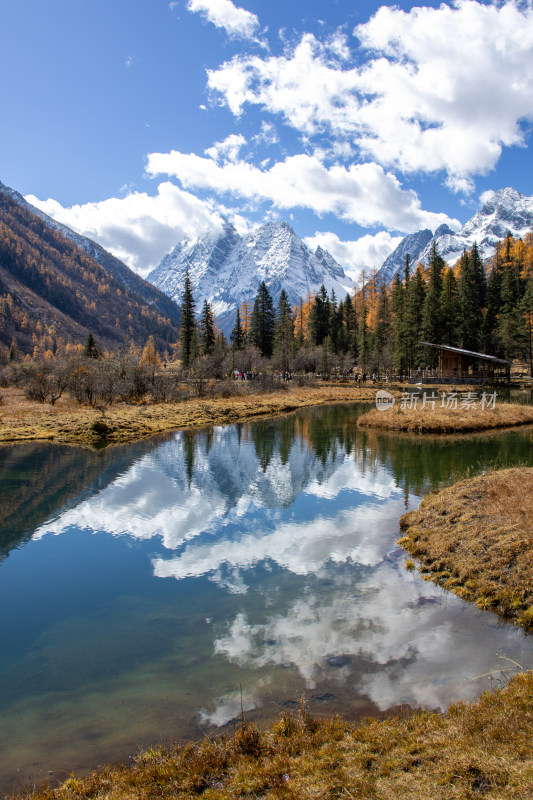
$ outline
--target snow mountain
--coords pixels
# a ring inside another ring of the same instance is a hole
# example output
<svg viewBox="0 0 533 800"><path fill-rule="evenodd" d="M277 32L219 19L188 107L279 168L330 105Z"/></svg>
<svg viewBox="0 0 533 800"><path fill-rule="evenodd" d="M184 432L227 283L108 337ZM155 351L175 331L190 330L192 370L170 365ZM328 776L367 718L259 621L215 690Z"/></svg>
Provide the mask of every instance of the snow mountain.
<svg viewBox="0 0 533 800"><path fill-rule="evenodd" d="M438 252L449 265L455 264L465 249L469 250L476 241L482 258L486 260L494 254L497 242L505 238L509 230L514 237L522 237L533 228L533 197L527 197L512 188L508 187L492 193L480 209L457 233L446 225L442 225L433 233L427 229L404 237L396 249L385 261L377 274L376 278L379 283L388 284L404 266L406 253L410 254L412 266L416 266L419 261L427 265L434 242Z"/></svg>
<svg viewBox="0 0 533 800"><path fill-rule="evenodd" d="M423 229L414 234L410 234L404 237L396 248L386 259L377 274L376 278L380 284L387 285L391 282L398 273L403 276L406 255L409 255L411 264L416 265L422 252L426 246L433 238L434 234L430 229Z"/></svg>
<svg viewBox="0 0 533 800"><path fill-rule="evenodd" d="M236 312L241 303L248 301L251 310L261 281L265 282L276 304L282 289L286 291L291 304L296 304L310 292L314 295L323 283L329 293L333 290L338 299L343 299L354 283L330 254L319 246L314 254L295 233L287 222L269 222L242 237L230 222L225 220L220 235L208 235L192 242L185 240L178 243L172 252L165 256L157 267L147 276L147 280L180 304L188 269L197 312L200 312L205 299L211 304L219 326L227 335L234 325Z"/></svg>

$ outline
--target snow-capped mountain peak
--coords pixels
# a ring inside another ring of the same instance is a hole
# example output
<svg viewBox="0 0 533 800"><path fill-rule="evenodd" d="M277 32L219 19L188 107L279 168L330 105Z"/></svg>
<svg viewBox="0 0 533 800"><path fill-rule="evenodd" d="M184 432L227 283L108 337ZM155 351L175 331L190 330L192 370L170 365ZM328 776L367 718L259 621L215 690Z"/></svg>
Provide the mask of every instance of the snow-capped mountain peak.
<svg viewBox="0 0 533 800"><path fill-rule="evenodd" d="M241 237L230 222L225 221L222 232L218 237L206 236L194 242L181 241L148 276L148 280L179 303L182 295L186 273L188 269L198 312L205 300L211 303L219 325L227 334L234 324L236 311L240 304L246 301L252 306L260 283L265 282L276 303L282 289L286 290L291 304L296 304L309 293L315 294L323 283L330 293L333 289L338 298L342 298L353 286L352 280L346 276L342 268L328 252L319 247L314 255L287 222L269 222Z"/></svg>
<svg viewBox="0 0 533 800"><path fill-rule="evenodd" d="M482 258L487 260L494 254L497 242L505 238L509 230L514 237L522 237L533 228L533 197L527 197L511 187L507 187L486 195L482 207L459 231L455 232L446 225L441 225L433 234L427 230L405 236L396 249L386 260L377 274L377 280L387 285L403 267L405 260L405 254L409 252L413 266L419 261L424 264L428 263L434 242L438 252L449 265L454 265L465 249L470 250L476 241Z"/></svg>

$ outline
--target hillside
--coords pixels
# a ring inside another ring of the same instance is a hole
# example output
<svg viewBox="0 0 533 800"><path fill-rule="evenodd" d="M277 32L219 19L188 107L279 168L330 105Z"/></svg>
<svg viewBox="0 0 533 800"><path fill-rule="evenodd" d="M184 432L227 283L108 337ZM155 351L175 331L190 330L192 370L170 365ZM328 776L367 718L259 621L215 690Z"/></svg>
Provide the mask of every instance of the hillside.
<svg viewBox="0 0 533 800"><path fill-rule="evenodd" d="M0 345L7 349L14 337L21 352L32 352L36 343L45 337L52 350L58 342L83 342L90 330L101 344L111 347L130 341L140 345L152 334L161 348L176 340L178 335L178 311L176 306L149 285L154 298L147 302L136 290L138 282L146 283L123 265L112 274L72 240L16 199L16 193L0 191ZM159 309L154 302L161 298ZM131 278L129 287L124 283Z"/></svg>
<svg viewBox="0 0 533 800"><path fill-rule="evenodd" d="M0 180L0 195L6 195L43 221L47 227L57 231L84 251L97 262L132 294L137 295L140 299L153 306L164 316L168 317L175 322L179 322L179 312L176 304L165 295L141 277L116 257L107 251L99 244L88 238L77 233L65 225L53 219L42 211L28 203L22 195L11 188L6 186Z"/></svg>

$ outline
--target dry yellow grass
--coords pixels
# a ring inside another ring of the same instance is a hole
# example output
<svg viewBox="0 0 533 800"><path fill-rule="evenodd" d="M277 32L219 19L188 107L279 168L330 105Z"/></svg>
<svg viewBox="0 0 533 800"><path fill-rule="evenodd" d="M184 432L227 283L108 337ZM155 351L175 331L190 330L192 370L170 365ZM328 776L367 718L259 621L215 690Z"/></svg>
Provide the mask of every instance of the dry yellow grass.
<svg viewBox="0 0 533 800"><path fill-rule="evenodd" d="M530 630L533 628L533 468L522 467L496 471L460 482L424 499L418 509L403 516L399 523L405 533L399 543L420 562L422 571L432 580L468 600L474 601L479 607L493 610Z"/></svg>
<svg viewBox="0 0 533 800"><path fill-rule="evenodd" d="M424 409L402 409L397 402L393 408L381 412L375 408L359 417L358 425L372 428L423 433L441 433L466 432L513 426L533 423L533 406L504 403L497 403L494 409L482 408L478 405L471 409L447 409L436 406L434 410L428 406Z"/></svg>
<svg viewBox="0 0 533 800"><path fill-rule="evenodd" d="M505 688L484 694L477 702L456 704L444 715L420 711L380 720L370 719L355 727L338 719L313 720L305 711L294 717L286 714L265 732L245 723L232 737L175 747L157 747L138 755L130 766L105 767L86 777L68 779L62 786L27 794L33 800L145 800L156 797L189 800L200 796L206 800L258 800L323 800L343 797L347 800L447 800L484 798L488 800L525 800L532 797L533 775L533 674L516 675Z"/></svg>
<svg viewBox="0 0 533 800"><path fill-rule="evenodd" d="M11 388L2 390L3 402L0 408L0 443L34 440L50 440L90 444L103 439L110 443L124 442L170 430L232 423L243 420L289 412L303 407L335 402L374 401L375 388L350 385L321 385L316 387L290 388L286 391L239 395L227 398L195 398L178 403L129 405L119 403L108 407L104 413L88 406L82 406L65 396L53 406L26 400L19 390Z"/></svg>

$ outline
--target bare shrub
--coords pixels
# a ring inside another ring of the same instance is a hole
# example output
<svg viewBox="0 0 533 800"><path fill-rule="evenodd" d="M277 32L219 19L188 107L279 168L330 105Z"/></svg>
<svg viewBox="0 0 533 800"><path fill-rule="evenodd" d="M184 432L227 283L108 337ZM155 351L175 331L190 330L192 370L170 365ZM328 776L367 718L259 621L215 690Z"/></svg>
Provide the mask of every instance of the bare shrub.
<svg viewBox="0 0 533 800"><path fill-rule="evenodd" d="M295 355L293 363L295 371L301 373L309 373L313 374L319 372L319 367L322 357L322 347L303 347Z"/></svg>
<svg viewBox="0 0 533 800"><path fill-rule="evenodd" d="M95 403L97 397L98 375L100 364L96 359L80 358L70 362L70 366L68 382L68 390L75 398L79 404L87 403L91 405Z"/></svg>
<svg viewBox="0 0 533 800"><path fill-rule="evenodd" d="M12 382L12 371L9 367L5 367L0 370L0 387L8 387Z"/></svg>
<svg viewBox="0 0 533 800"><path fill-rule="evenodd" d="M292 382L294 386L299 387L313 387L317 385L317 381L316 377L312 374L296 374L298 375L293 375Z"/></svg>
<svg viewBox="0 0 533 800"><path fill-rule="evenodd" d="M68 375L63 363L57 364L53 359L19 364L13 371L13 382L22 388L27 399L43 403L48 402L53 405L60 398L68 383Z"/></svg>
<svg viewBox="0 0 533 800"><path fill-rule="evenodd" d="M192 395L190 388L181 384L175 386L172 392L171 397L171 402L183 402L190 399Z"/></svg>
<svg viewBox="0 0 533 800"><path fill-rule="evenodd" d="M265 393L282 391L286 391L289 389L287 382L282 380L279 375L268 372L261 372L253 381L254 388L258 391Z"/></svg>
<svg viewBox="0 0 533 800"><path fill-rule="evenodd" d="M170 373L159 374L155 373L153 381L153 384L151 388L151 395L153 402L160 403L168 403L174 400L177 392L178 386L179 375Z"/></svg>
<svg viewBox="0 0 533 800"><path fill-rule="evenodd" d="M229 380L225 380L215 385L215 394L220 397L226 398L243 395L245 388L242 382L238 382Z"/></svg>

